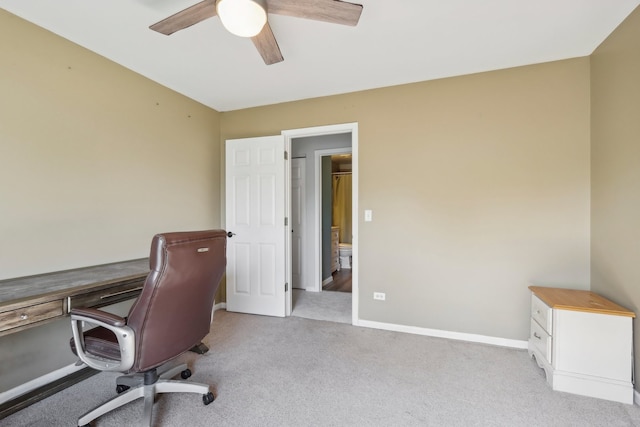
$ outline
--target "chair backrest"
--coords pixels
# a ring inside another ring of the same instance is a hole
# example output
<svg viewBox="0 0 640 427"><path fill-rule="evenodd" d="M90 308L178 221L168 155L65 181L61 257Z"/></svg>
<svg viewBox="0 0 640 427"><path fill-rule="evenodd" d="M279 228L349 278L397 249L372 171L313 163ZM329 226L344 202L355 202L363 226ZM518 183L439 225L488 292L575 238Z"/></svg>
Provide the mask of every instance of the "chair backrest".
<svg viewBox="0 0 640 427"><path fill-rule="evenodd" d="M208 231L164 233L153 237L150 255L150 272L147 277L140 295L129 311L127 325L135 331L136 355L132 370L140 372L156 367L187 351L202 340L209 333L215 294L225 271L226 261L226 234L224 230L212 230Z"/></svg>

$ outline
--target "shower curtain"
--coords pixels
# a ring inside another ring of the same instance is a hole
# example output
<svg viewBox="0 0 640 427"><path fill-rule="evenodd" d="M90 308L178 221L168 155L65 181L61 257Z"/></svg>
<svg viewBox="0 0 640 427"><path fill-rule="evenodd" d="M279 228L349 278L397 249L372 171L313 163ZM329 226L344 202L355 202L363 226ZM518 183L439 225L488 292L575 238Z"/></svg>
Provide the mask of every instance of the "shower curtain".
<svg viewBox="0 0 640 427"><path fill-rule="evenodd" d="M351 174L337 174L332 176L333 194L333 210L332 214L333 220L333 226L339 226L339 239L340 243L352 243L352 179Z"/></svg>

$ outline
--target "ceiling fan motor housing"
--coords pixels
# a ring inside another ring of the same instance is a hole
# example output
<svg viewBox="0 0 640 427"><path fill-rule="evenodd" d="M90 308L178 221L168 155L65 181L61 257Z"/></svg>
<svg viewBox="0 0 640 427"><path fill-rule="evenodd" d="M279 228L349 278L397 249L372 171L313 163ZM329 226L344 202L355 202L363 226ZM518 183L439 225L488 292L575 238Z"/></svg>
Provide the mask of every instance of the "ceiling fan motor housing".
<svg viewBox="0 0 640 427"><path fill-rule="evenodd" d="M233 34L242 37L254 37L260 33L267 21L267 6L265 0L216 0L216 11L224 27Z"/></svg>

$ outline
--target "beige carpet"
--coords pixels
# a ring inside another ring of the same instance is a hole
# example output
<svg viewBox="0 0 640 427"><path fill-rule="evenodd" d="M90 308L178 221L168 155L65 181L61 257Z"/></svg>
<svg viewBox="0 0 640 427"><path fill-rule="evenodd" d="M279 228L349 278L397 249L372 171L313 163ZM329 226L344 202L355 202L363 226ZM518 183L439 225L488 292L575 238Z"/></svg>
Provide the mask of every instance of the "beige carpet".
<svg viewBox="0 0 640 427"><path fill-rule="evenodd" d="M155 407L155 426L183 427L284 426L569 426L640 426L640 407L551 391L541 372L525 351L358 327L340 323L312 320L297 317L275 318L217 311L215 315L211 333L203 341L212 349L202 357L188 352L183 359L189 360L193 373L191 380L211 384L217 399L210 406L204 406L198 394L176 394L159 396ZM0 421L1 427L73 427L79 415L114 395L114 374L101 373ZM93 427L134 426L142 415L142 402L137 401L102 417Z"/></svg>
<svg viewBox="0 0 640 427"><path fill-rule="evenodd" d="M293 298L292 316L300 317L309 319L331 321L335 322L352 324L352 293L327 291L317 292L311 292L297 289L293 289Z"/></svg>

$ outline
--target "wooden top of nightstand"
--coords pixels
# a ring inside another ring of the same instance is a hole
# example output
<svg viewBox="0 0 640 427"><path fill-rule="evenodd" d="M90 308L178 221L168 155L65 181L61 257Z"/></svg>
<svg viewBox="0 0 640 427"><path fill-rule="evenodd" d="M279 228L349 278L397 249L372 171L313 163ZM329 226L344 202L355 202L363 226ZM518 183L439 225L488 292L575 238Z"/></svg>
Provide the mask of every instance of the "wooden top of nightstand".
<svg viewBox="0 0 640 427"><path fill-rule="evenodd" d="M589 291L558 288L552 288L536 286L529 286L529 289L539 298L552 308L597 313L630 317L635 318L635 313L595 293Z"/></svg>

